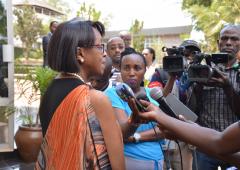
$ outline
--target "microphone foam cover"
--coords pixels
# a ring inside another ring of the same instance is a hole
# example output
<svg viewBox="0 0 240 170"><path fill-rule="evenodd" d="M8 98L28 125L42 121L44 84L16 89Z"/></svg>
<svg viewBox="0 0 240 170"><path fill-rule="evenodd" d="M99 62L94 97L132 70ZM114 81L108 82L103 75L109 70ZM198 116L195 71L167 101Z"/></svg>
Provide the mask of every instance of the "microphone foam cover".
<svg viewBox="0 0 240 170"><path fill-rule="evenodd" d="M157 100L161 98L162 97L163 97L162 89L159 87L155 87L151 89L150 90L150 96L155 100Z"/></svg>

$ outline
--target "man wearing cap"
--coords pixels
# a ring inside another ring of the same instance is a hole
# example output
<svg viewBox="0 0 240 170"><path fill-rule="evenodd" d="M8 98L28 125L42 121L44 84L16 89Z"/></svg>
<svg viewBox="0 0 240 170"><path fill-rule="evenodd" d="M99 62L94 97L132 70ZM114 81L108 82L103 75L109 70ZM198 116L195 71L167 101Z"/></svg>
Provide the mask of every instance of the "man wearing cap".
<svg viewBox="0 0 240 170"><path fill-rule="evenodd" d="M185 56L187 60L192 61L193 61L193 56L194 58L193 53L196 52L201 52L200 46L199 45L196 41L192 40L185 40L185 42L184 40L180 46L183 47L185 47L184 53L184 57Z"/></svg>

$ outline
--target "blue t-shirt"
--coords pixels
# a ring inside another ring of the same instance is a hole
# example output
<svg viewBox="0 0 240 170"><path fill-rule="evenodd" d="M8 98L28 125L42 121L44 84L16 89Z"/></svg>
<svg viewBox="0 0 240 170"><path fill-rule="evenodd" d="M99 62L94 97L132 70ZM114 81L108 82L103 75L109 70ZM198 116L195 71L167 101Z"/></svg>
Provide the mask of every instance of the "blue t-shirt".
<svg viewBox="0 0 240 170"><path fill-rule="evenodd" d="M164 140L160 140L158 141L151 141L135 143L125 143L124 146L124 152L125 156L128 156L136 159L145 160L155 160L153 161L163 160L164 158L160 145L160 141ZM110 88L105 91L106 96L107 95L111 102L113 107L116 108L124 110L127 115L127 116L131 116L132 112L127 102L123 101L117 94L115 90L115 88ZM152 129L156 125L153 121L151 125L150 121L148 124L143 124L138 127L136 131L136 132L140 132ZM158 104L155 100L150 97L150 90L149 88L145 88L146 94L150 101L152 103L158 106Z"/></svg>

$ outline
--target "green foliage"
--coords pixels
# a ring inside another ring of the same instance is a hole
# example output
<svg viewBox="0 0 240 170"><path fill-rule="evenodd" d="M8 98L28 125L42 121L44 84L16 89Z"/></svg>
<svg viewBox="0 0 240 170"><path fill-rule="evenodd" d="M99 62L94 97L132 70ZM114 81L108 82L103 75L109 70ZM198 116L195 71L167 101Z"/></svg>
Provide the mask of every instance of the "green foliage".
<svg viewBox="0 0 240 170"><path fill-rule="evenodd" d="M47 88L56 75L57 73L49 68L37 67L33 70L30 70L23 79L18 79L17 81L19 85L20 97L24 97L27 101L28 102L28 106L23 108L20 108L18 112L19 114L18 119L22 121L23 123L28 124L31 126L37 124L38 122L38 114L34 123L33 121L33 116L35 116L31 114L31 109L30 107L33 102L40 99L41 96L43 96Z"/></svg>
<svg viewBox="0 0 240 170"><path fill-rule="evenodd" d="M31 82L36 92L39 90L40 92L41 97L45 92L48 86L54 78L55 77L57 73L51 69L50 68L36 67L36 69L32 71L34 72L29 72L29 74L27 74L26 79L27 80Z"/></svg>
<svg viewBox="0 0 240 170"><path fill-rule="evenodd" d="M13 114L15 112L15 108L13 106L7 105L9 106L1 106L0 109L0 121L3 122L8 122L8 120L9 116Z"/></svg>
<svg viewBox="0 0 240 170"><path fill-rule="evenodd" d="M57 73L49 68L44 68L41 67L37 68L35 73L36 75L35 82L37 83L34 83L35 88L40 90L40 95L42 96L45 92L47 88L51 82L54 78L55 76L56 78Z"/></svg>
<svg viewBox="0 0 240 170"><path fill-rule="evenodd" d="M46 35L49 31L49 23L53 20L49 21L47 24L43 24L43 34Z"/></svg>
<svg viewBox="0 0 240 170"><path fill-rule="evenodd" d="M143 21L139 21L136 19L135 19L131 27L130 26L130 31L132 35L132 44L134 49L139 52L143 52L142 51L144 48L144 35L145 34L141 33L142 28L143 30L143 26L144 22Z"/></svg>
<svg viewBox="0 0 240 170"><path fill-rule="evenodd" d="M207 7L209 7L211 4L213 0L183 0L182 3L182 7L183 9L187 9L194 5L202 6Z"/></svg>
<svg viewBox="0 0 240 170"><path fill-rule="evenodd" d="M98 20L100 19L101 13L101 12L96 10L93 4L92 4L88 6L84 1L80 7L80 8L77 12L77 16L81 18L83 18L87 20L99 21Z"/></svg>
<svg viewBox="0 0 240 170"><path fill-rule="evenodd" d="M28 6L23 6L25 7L17 8L15 9L13 13L17 18L17 20L14 26L15 36L21 40L23 44L24 50L24 54L27 60L29 59L31 49L33 48L33 44L37 43L37 39L43 35L43 27L41 19L38 18L35 12L32 8Z"/></svg>
<svg viewBox="0 0 240 170"><path fill-rule="evenodd" d="M162 48L164 45L162 41L160 41L160 45L157 41L157 40L156 38L155 42L152 43L151 48L153 48L155 50L156 58L157 59L155 59L157 64L160 65L162 65L162 60L164 56L164 51L163 53Z"/></svg>
<svg viewBox="0 0 240 170"><path fill-rule="evenodd" d="M21 121L21 122L23 125L31 127L34 126L33 115L32 116L30 107L23 107L16 109L16 110L19 115L17 117L17 121Z"/></svg>
<svg viewBox="0 0 240 170"><path fill-rule="evenodd" d="M213 52L217 51L217 40L219 36L219 33L223 26L229 23L235 24L240 23L240 0L213 0L209 1L209 5L205 5L205 6L200 3L195 4L189 2L193 2L195 0L184 0L183 2L183 6L186 10L192 14L192 17L195 23L195 29L200 30L204 32L206 41L205 50L209 52ZM202 2L208 2L206 1L199 1Z"/></svg>
<svg viewBox="0 0 240 170"><path fill-rule="evenodd" d="M0 17L1 15L0 20L0 35L7 36L7 19L6 14L7 16L6 11L2 2L1 0L0 2Z"/></svg>
<svg viewBox="0 0 240 170"><path fill-rule="evenodd" d="M80 7L78 11L77 12L77 17L79 17L85 20L100 21L104 24L105 28L107 28L109 26L111 18L111 15L109 15L106 17L102 18L102 14L101 11L97 10L94 5L95 4L88 5L84 2L83 2Z"/></svg>
<svg viewBox="0 0 240 170"><path fill-rule="evenodd" d="M43 55L43 51L40 49L32 49L30 52L30 57L33 59L41 59Z"/></svg>

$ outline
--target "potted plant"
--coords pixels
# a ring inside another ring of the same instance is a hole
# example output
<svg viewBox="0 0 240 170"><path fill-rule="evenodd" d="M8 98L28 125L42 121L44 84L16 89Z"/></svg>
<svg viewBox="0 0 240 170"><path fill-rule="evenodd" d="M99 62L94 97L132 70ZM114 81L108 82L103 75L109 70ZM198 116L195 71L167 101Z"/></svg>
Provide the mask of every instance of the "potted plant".
<svg viewBox="0 0 240 170"><path fill-rule="evenodd" d="M17 81L20 93L20 98L25 98L27 102L27 106L16 109L17 116L17 120L20 120L22 124L19 126L18 130L15 135L15 140L20 157L26 162L32 162L36 161L37 157L42 141L42 135L41 124L40 126L38 111L37 114L33 114L32 104L37 101L39 101L46 90L49 84L56 75L56 72L55 72L49 68L38 67L30 71L28 71L27 75L22 79L18 79Z"/></svg>

